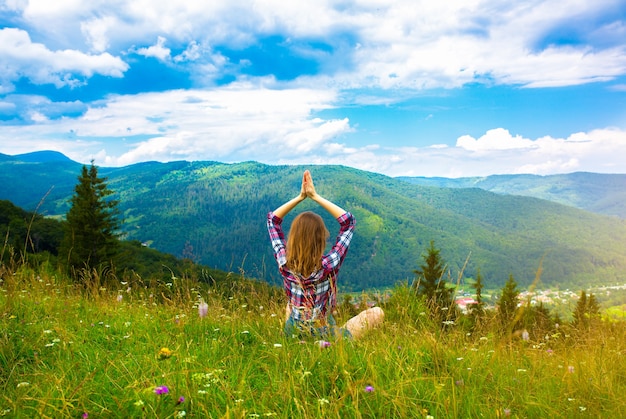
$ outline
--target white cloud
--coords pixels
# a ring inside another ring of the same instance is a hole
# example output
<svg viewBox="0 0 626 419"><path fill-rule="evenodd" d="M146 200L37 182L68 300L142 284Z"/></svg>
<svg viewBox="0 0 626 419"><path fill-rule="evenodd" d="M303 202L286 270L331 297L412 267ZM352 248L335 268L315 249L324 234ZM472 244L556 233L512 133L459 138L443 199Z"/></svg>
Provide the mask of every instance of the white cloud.
<svg viewBox="0 0 626 419"><path fill-rule="evenodd" d="M194 61L200 58L201 54L200 48L196 41L191 41L184 52L174 57L174 61L177 62Z"/></svg>
<svg viewBox="0 0 626 419"><path fill-rule="evenodd" d="M32 0L24 9L24 20L44 34L49 43L80 51L85 42L95 52L109 51L114 55L127 51L134 45L147 45L155 39L167 39L174 45L194 45L203 50L219 45L240 49L258 44L260 38L275 34L287 40L318 41L333 46L335 52L314 55L330 73L303 78L317 85L321 82L347 87L417 88L456 87L476 80L533 87L572 85L612 79L626 72L625 24L616 20L595 27L592 33L581 37L581 45L542 44L546 35L568 24L580 24L619 8L620 0L603 0L588 2L574 0L554 1L454 0L435 2L430 0L362 1L339 3L328 1L288 3L275 0L260 0L252 4L242 0L199 2L195 0L180 0L173 2L155 2L150 0L62 1ZM160 40L156 45L141 49L143 53L163 60L170 55ZM189 50L179 58L197 57L197 51ZM81 32L84 39L72 35ZM204 67L199 66L194 69L201 72Z"/></svg>
<svg viewBox="0 0 626 419"><path fill-rule="evenodd" d="M94 142L107 138L105 142L84 149L81 161L88 161L89 157L125 139L122 152L119 145L107 153L107 162L113 165L128 164L146 160L257 159L308 153L336 137L351 130L348 119L320 119L311 115L317 110L327 109L336 96L333 92L307 89L292 89L274 90L243 84L212 90L174 91L110 97L107 102L89 108L81 117L39 121L36 125L16 127L0 133L5 151L10 145L9 137L19 131L23 144L32 141L37 145L39 138L64 137L70 132L74 138ZM74 155L79 148L71 149L65 143L63 152Z"/></svg>
<svg viewBox="0 0 626 419"><path fill-rule="evenodd" d="M90 45L92 50L99 52L105 52L110 46L108 34L120 23L115 16L104 16L81 22L80 27L82 33L88 45Z"/></svg>
<svg viewBox="0 0 626 419"><path fill-rule="evenodd" d="M620 171L622 156L626 155L626 131L615 128L599 129L588 132L577 132L566 138L556 138L545 136L534 140L511 135L508 130L499 128L488 131L484 136L477 139L467 136L459 137L456 148L467 152L464 157L470 161L485 160L490 162L490 171L502 163L501 168L497 173L528 173L539 174L562 173L580 170L604 172Z"/></svg>
<svg viewBox="0 0 626 419"><path fill-rule="evenodd" d="M334 138L339 134L350 131L349 120L346 118L339 120L324 121L317 119L306 121L306 126L299 130L286 134L284 138L273 142L281 142L293 152L300 153L309 153L320 147L329 140Z"/></svg>
<svg viewBox="0 0 626 419"><path fill-rule="evenodd" d="M278 163L283 164L307 163L322 164L340 164L394 176L432 176L451 177L484 176L494 174L538 174L542 175L580 171L587 171L603 173L623 173L622 156L626 155L626 130L608 129L596 130L586 133L575 133L566 138L542 137L534 140L510 135L507 130L500 128L491 130L477 140L479 151L458 146L441 148L423 147L405 147L393 148L381 146L373 150L369 147L349 148L335 142L323 147L333 153L299 157L294 160L281 159Z"/></svg>
<svg viewBox="0 0 626 419"><path fill-rule="evenodd" d="M122 60L107 53L95 55L88 55L76 50L70 50L50 51L45 45L32 42L27 32L19 29L9 28L0 29L0 60L3 64L0 68L0 80L5 87L9 85L23 76L27 77L34 83L38 84L51 83L58 87L67 85L71 86L83 83L72 74L76 74L88 77L96 73L114 77L121 77L128 67ZM8 86L4 93L8 91Z"/></svg>
<svg viewBox="0 0 626 419"><path fill-rule="evenodd" d="M287 89L270 89L257 85L241 83L211 90L182 90L134 95L113 96L82 113L82 103L53 103L42 97L19 97L1 106L6 112L11 112L11 104L35 110L30 116L37 123L23 126L4 126L0 133L0 153L14 154L43 149L58 150L79 161L86 163L97 156L97 163L112 166L125 165L148 160L168 161L177 160L214 160L230 162L255 160L270 164L340 164L391 175L440 176L452 177L485 175L497 173L527 173L544 174L576 171L623 172L623 157L626 153L626 129L610 128L574 133L565 138L546 136L533 139L511 133L505 128L493 128L477 139L468 135L460 136L452 147L443 144L420 147L391 147L380 144L347 145L344 141L359 135L347 118L324 119L317 116L317 111L329 109L338 96L336 92L301 88ZM65 109L72 109L82 116L59 118L55 116Z"/></svg>
<svg viewBox="0 0 626 419"><path fill-rule="evenodd" d="M525 139L518 135L512 137L509 131L502 128L498 128L487 131L487 133L478 139L475 139L468 135L461 136L457 139L456 146L465 150L477 152L486 151L516 149L521 149L534 148L534 141L527 139Z"/></svg>
<svg viewBox="0 0 626 419"><path fill-rule="evenodd" d="M141 48L137 49L136 53L143 56L148 57L153 57L163 61L169 61L171 49L164 47L166 40L164 37L159 36L155 45L145 48Z"/></svg>

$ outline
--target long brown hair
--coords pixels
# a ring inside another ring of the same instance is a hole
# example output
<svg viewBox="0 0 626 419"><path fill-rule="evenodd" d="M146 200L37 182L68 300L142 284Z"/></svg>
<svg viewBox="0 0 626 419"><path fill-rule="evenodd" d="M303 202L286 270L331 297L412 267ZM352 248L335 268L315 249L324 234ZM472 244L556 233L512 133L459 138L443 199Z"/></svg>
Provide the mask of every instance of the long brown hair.
<svg viewBox="0 0 626 419"><path fill-rule="evenodd" d="M289 233L286 247L287 255L287 267L292 272L307 276L321 268L321 258L324 252L329 233L321 217L317 214L313 212L308 211L300 214L293 220Z"/></svg>

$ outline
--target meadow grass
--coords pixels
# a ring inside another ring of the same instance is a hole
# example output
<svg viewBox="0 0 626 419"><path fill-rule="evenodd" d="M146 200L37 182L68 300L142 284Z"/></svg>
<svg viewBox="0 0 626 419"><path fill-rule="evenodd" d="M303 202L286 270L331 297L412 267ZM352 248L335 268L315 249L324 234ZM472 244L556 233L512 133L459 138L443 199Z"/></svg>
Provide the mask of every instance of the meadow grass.
<svg viewBox="0 0 626 419"><path fill-rule="evenodd" d="M471 330L454 325L443 328L429 317L428 311L406 286L399 285L385 304L385 324L359 341L339 340L326 343L283 336L284 301L273 292L251 286L251 281L235 278L228 287L214 287L186 278L172 278L171 285L134 278L123 281L103 277L97 271L85 275L91 286L80 287L54 272L23 267L3 273L0 288L0 416L20 418L140 417L153 418L197 417L202 418L340 418L608 417L626 417L626 361L626 332L623 322L603 323L585 333L563 326L534 341L500 334L489 317L482 328ZM207 315L200 318L197 305L203 300L209 306Z"/></svg>

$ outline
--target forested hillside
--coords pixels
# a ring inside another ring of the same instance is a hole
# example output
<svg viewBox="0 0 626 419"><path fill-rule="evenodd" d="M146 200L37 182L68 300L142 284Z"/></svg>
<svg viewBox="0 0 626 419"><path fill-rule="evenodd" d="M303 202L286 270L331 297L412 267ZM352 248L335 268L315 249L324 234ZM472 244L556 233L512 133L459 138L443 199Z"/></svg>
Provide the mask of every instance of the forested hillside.
<svg viewBox="0 0 626 419"><path fill-rule="evenodd" d="M543 199L582 209L600 214L617 216L626 219L626 174L605 174L578 172L576 173L543 176L535 175L496 175L484 177L451 178L400 177L399 179L412 183L427 186L447 188L479 188L500 194L519 195Z"/></svg>
<svg viewBox="0 0 626 419"><path fill-rule="evenodd" d="M65 231L64 221L52 219L30 212L18 207L6 200L0 200L0 236L4 239L0 249L0 265L5 265L13 269L24 262L32 263L31 266L45 265L54 273L61 266L59 252ZM166 253L145 247L139 241L125 240L120 242L120 246L114 260L112 271L121 278L125 275L142 278L147 281L159 279L170 282L173 276L192 275L197 278L215 285L229 285L233 279L225 272L202 266Z"/></svg>
<svg viewBox="0 0 626 419"><path fill-rule="evenodd" d="M389 285L410 279L431 239L439 249L454 283L469 256L463 275L471 278L479 267L487 286L501 287L511 273L522 286L531 283L542 262L541 286L581 287L626 281L626 222L538 199L516 196L504 196L478 189L451 189L420 186L381 175L340 166L269 166L251 162L230 165L213 162L176 162L164 164L152 162L117 168L100 168L100 174L105 176L123 215L123 230L126 238L143 242L156 249L224 270L244 270L248 275L275 281L277 276L265 229L266 213L298 193L303 169L310 168L320 193L354 213L357 218L357 232L340 278L344 290L358 290ZM50 215L64 214L81 166L72 162L40 163L6 159L0 163L0 199L8 199L31 210L54 185L39 211ZM336 232L336 223L324 214L331 233ZM308 200L298 210L315 209Z"/></svg>

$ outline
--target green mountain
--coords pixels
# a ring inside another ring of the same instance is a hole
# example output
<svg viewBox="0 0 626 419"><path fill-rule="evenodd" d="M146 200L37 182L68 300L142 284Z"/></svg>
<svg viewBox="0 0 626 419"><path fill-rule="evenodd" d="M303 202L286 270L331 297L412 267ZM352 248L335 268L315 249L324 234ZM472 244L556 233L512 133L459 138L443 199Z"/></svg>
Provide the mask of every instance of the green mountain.
<svg viewBox="0 0 626 419"><path fill-rule="evenodd" d="M496 175L484 177L451 178L401 177L399 179L419 185L448 188L478 188L501 194L528 196L547 200L601 214L617 216L626 219L626 174L605 174L578 172L576 173L544 176L532 175Z"/></svg>
<svg viewBox="0 0 626 419"><path fill-rule="evenodd" d="M148 162L119 168L99 168L99 175L105 176L123 215L123 232L126 238L139 241L161 251L189 258L204 265L224 270L243 270L249 275L275 282L278 278L265 227L265 215L298 192L303 169L310 168L319 192L355 214L357 221L356 235L340 276L342 290L358 290L391 285L401 280L413 280L413 275L430 240L434 240L448 266L451 279L455 283L461 271L464 277L472 277L479 267L487 285L501 287L511 273L522 287L532 282L540 265L542 286L585 288L595 284L626 282L626 221L535 198L497 194L477 188L438 188L419 185L377 174L340 166L270 166L252 162L233 164L182 161L169 163ZM38 213L57 216L66 212L81 165L70 161L26 162L22 160L0 158L0 197L30 210L40 205ZM331 234L336 231L335 221L323 214ZM296 210L317 209L308 200Z"/></svg>

